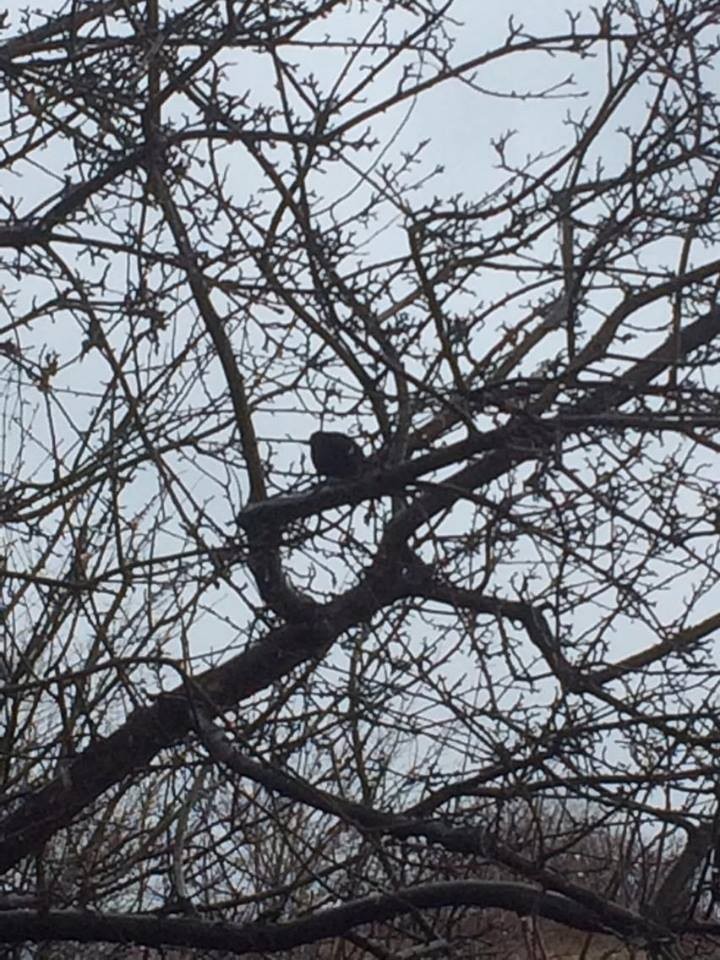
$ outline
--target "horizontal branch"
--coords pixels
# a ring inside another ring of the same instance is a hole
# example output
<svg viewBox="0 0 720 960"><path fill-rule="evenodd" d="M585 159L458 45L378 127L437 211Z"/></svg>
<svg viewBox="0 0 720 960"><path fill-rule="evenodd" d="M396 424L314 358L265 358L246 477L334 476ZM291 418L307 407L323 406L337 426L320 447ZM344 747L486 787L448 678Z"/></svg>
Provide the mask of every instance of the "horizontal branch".
<svg viewBox="0 0 720 960"><path fill-rule="evenodd" d="M239 955L254 952L273 953L347 934L352 928L372 923L382 923L418 910L465 906L502 909L521 915L537 915L589 932L609 932L602 918L562 896L523 883L482 881L451 881L401 889L395 892L363 898L287 923L241 925L212 922L204 919L62 911L39 912L24 910L9 911L0 913L0 941L8 943L55 941L131 943L152 947L183 947L230 952Z"/></svg>

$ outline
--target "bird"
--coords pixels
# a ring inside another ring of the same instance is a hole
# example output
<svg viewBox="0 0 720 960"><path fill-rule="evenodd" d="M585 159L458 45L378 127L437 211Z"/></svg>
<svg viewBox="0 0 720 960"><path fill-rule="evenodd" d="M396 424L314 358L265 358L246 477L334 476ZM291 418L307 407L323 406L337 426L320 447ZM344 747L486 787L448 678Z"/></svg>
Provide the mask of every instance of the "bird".
<svg viewBox="0 0 720 960"><path fill-rule="evenodd" d="M347 479L357 476L366 462L366 458L357 442L350 437L340 432L330 431L316 431L310 437L311 459L316 471L319 475L331 478Z"/></svg>

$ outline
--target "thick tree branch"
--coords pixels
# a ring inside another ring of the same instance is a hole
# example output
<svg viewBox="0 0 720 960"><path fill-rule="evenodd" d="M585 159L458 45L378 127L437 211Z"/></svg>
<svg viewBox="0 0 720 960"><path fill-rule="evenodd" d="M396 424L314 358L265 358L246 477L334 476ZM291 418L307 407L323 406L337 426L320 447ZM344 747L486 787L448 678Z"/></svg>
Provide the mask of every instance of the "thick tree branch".
<svg viewBox="0 0 720 960"><path fill-rule="evenodd" d="M536 915L591 932L610 932L604 918L560 895L521 883L478 881L452 881L400 889L392 893L359 899L289 923L240 925L195 919L59 911L39 912L23 910L5 911L0 916L0 940L6 943L57 941L132 943L153 947L182 946L208 950L213 949L240 955L252 952L272 953L341 936L362 925L383 923L415 911L459 906L504 909L520 915ZM634 922L621 930L625 935L642 936L642 921L636 926Z"/></svg>

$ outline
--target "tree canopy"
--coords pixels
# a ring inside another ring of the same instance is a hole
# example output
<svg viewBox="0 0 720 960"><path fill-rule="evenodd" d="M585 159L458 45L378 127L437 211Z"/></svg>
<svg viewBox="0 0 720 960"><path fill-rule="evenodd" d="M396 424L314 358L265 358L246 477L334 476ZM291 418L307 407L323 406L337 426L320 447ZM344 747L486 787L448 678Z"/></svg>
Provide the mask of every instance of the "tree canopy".
<svg viewBox="0 0 720 960"><path fill-rule="evenodd" d="M518 917L535 938L544 920L671 958L713 945L720 932L718 854L720 479L720 105L716 82L720 16L718 0L614 0L565 12L515 0L498 13L470 0L79 0L0 18L0 293L2 594L0 660L0 942L52 941L49 956L64 956L67 942L191 951L321 957L475 957L482 932ZM313 468L308 438L318 431L352 436L353 469Z"/></svg>

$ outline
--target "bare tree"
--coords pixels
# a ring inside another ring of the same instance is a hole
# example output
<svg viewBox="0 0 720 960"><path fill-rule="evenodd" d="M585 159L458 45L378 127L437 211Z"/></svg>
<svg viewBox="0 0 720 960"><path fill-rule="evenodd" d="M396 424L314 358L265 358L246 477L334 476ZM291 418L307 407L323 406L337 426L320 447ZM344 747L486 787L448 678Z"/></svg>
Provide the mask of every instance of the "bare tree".
<svg viewBox="0 0 720 960"><path fill-rule="evenodd" d="M301 956L473 956L488 916L524 917L527 951L542 955L538 918L674 958L717 937L719 610L720 117L716 82L720 4L715 0L616 0L561 17L541 4L497 27L483 5L442 0L182 0L73 0L52 13L3 17L0 172L0 352L2 356L2 745L0 941L52 941L58 957L74 942ZM307 440L316 430L351 435L352 468L325 459L314 474Z"/></svg>

